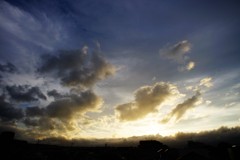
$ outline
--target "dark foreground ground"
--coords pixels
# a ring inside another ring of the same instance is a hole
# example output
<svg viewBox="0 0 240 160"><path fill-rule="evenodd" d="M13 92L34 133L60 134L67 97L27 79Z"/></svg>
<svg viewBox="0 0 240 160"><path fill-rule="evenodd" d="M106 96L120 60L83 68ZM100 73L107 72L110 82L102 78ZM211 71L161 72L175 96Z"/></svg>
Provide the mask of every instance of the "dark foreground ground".
<svg viewBox="0 0 240 160"><path fill-rule="evenodd" d="M0 159L39 160L240 160L240 150L239 146L226 143L220 143L216 146L212 146L208 145L198 142L189 141L184 148L172 148L165 145L157 141L140 141L138 147L80 147L74 146L70 147L62 146L51 145L41 144L30 144L25 141L21 141L5 137L6 138L2 137L0 141L0 155L1 155Z"/></svg>

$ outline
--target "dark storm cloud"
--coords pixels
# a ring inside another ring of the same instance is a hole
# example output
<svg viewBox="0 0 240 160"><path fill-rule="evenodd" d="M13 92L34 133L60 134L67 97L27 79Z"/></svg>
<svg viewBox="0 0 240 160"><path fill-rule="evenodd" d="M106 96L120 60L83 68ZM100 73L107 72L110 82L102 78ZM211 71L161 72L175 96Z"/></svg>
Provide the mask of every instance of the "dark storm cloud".
<svg viewBox="0 0 240 160"><path fill-rule="evenodd" d="M58 91L54 89L55 90L51 90L47 92L47 94L48 96L53 97L56 99L63 97L63 95L58 92Z"/></svg>
<svg viewBox="0 0 240 160"><path fill-rule="evenodd" d="M5 100L5 96L1 95L3 96L0 96L0 117L1 121L7 121L18 120L24 117L22 109L13 107L11 103L10 103Z"/></svg>
<svg viewBox="0 0 240 160"><path fill-rule="evenodd" d="M39 131L47 131L55 129L57 129L56 126L57 122L52 119L47 117L41 117L37 119L34 119L26 117L22 122L28 127L34 128L35 129Z"/></svg>
<svg viewBox="0 0 240 160"><path fill-rule="evenodd" d="M91 91L85 91L78 95L71 95L65 98L58 100L55 101L49 104L46 108L46 113L49 117L61 119L71 119L75 114L84 113L88 111L94 110L98 109L98 108L102 102L102 99L96 95L96 94Z"/></svg>
<svg viewBox="0 0 240 160"><path fill-rule="evenodd" d="M46 55L42 58L43 62L42 66L39 68L39 72L47 74L48 73L55 75L56 77L60 79L61 83L65 86L74 87L74 86L89 87L93 86L97 81L104 79L109 76L114 74L116 69L113 65L108 62L96 52L93 52L92 57L91 55L90 61L88 58L85 49L81 50L61 51L57 56L53 55Z"/></svg>
<svg viewBox="0 0 240 160"><path fill-rule="evenodd" d="M101 98L91 91L85 91L78 94L79 95L73 94L63 95L61 99L57 99L45 107L44 108L36 107L30 107L26 108L25 112L26 116L23 122L25 125L30 126L37 126L42 129L51 128L61 129L62 128L71 128L71 122L74 118L74 116L78 115L82 115L89 111L95 111L99 109L102 103L103 102ZM49 125L52 124L52 126Z"/></svg>
<svg viewBox="0 0 240 160"><path fill-rule="evenodd" d="M44 108L40 108L36 106L32 107L30 107L26 108L25 113L26 111L26 116L29 117L36 117L43 116L45 113L44 114L45 110Z"/></svg>
<svg viewBox="0 0 240 160"><path fill-rule="evenodd" d="M62 78L62 83L67 86L78 86L79 84L86 87L90 87L100 80L102 80L108 77L109 76L114 74L116 70L114 66L106 61L106 60L97 53L93 53L92 57L90 61L90 65L82 69L72 70L71 70L67 76L63 77Z"/></svg>
<svg viewBox="0 0 240 160"><path fill-rule="evenodd" d="M4 64L0 64L0 72L4 72L13 73L17 71L17 68L11 63L8 63Z"/></svg>
<svg viewBox="0 0 240 160"><path fill-rule="evenodd" d="M39 126L38 120L34 119L32 119L27 117L25 118L24 118L22 122L27 126L30 127L32 126L33 127Z"/></svg>
<svg viewBox="0 0 240 160"><path fill-rule="evenodd" d="M179 104L167 115L166 116L161 122L163 123L167 123L168 122L173 118L175 117L175 121L176 121L182 118L183 115L190 109L196 106L196 105L200 100L201 96L200 92L197 92L194 96L184 101L183 103Z"/></svg>
<svg viewBox="0 0 240 160"><path fill-rule="evenodd" d="M32 136L36 135L45 137L54 136L59 133L60 134L63 132L67 132L76 129L80 129L75 126L76 121L76 117L82 117L86 112L90 112L99 111L100 108L103 102L103 100L90 90L79 92L77 93L79 94L73 93L63 95L62 93L61 98L57 98L52 102L46 106L41 108L36 106L34 107L27 107L25 110L25 117L22 117L21 121L27 128L30 135ZM36 133L38 132L44 132L42 133Z"/></svg>
<svg viewBox="0 0 240 160"><path fill-rule="evenodd" d="M36 101L40 99L44 100L48 99L46 97L41 91L38 87L32 87L28 85L14 85L12 86L6 86L6 89L8 93L13 100L20 101Z"/></svg>
<svg viewBox="0 0 240 160"><path fill-rule="evenodd" d="M119 119L125 121L131 121L139 119L144 117L150 113L155 112L157 111L157 107L169 98L176 96L179 92L178 93L177 87L169 83L161 82L159 82L152 86L144 86L135 91L135 97L134 101L120 105L116 106L116 110L119 114Z"/></svg>
<svg viewBox="0 0 240 160"><path fill-rule="evenodd" d="M43 63L41 67L39 69L40 72L42 73L57 72L55 73L59 76L64 73L69 71L69 70L81 68L83 66L84 60L86 57L86 55L81 52L83 51L79 50L73 50L71 51L59 51L59 54L57 55L48 55L50 54L44 55L42 57Z"/></svg>

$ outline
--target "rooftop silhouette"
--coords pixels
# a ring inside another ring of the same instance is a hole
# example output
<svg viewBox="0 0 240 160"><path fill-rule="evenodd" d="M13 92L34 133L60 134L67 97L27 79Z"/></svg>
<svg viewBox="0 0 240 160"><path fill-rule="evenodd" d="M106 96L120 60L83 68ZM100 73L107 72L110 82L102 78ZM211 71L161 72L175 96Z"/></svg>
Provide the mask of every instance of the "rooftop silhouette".
<svg viewBox="0 0 240 160"><path fill-rule="evenodd" d="M240 157L240 147L237 145L232 145L228 143L224 142L219 143L217 146L213 146L199 142L192 141L188 141L186 146L182 148L173 148L166 145L158 141L154 140L140 140L138 146L132 147L113 147L108 145L104 145L101 147L90 147L66 146L51 145L45 144L35 143L35 144L20 140L14 139L16 133L8 131L4 131L0 135L1 158L10 159L41 160L64 160L68 159L75 160L79 159L84 160L113 160L111 159L120 160L162 160L216 160L238 160Z"/></svg>

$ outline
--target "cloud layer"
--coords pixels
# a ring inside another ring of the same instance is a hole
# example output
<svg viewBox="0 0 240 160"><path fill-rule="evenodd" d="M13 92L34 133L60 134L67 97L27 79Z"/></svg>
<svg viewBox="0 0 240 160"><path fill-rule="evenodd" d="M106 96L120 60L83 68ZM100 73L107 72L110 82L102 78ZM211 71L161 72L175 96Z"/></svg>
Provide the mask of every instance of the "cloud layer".
<svg viewBox="0 0 240 160"><path fill-rule="evenodd" d="M212 77L207 77L202 79L201 78L199 85L199 86L203 86L209 88L213 86L212 79Z"/></svg>
<svg viewBox="0 0 240 160"><path fill-rule="evenodd" d="M8 127L18 128L20 124L25 127L25 131L29 136L36 137L55 136L64 132L67 136L68 132L75 130L79 131L79 127L77 127L80 119L84 118L85 114L88 112L98 112L103 103L103 99L94 92L93 88L96 83L114 74L116 70L114 65L110 63L102 56L101 56L99 51L95 51L92 53L87 53L87 45L82 48L84 49L60 51L42 55L34 73L37 78L42 78L44 83L42 85L37 83L36 86L22 82L21 85L11 80L8 84L8 78L22 73L16 73L16 67L10 63L0 65L0 72L9 75L8 77L2 77L4 80L1 87L0 108L0 123L8 123ZM53 78L56 88L52 88L53 85L51 81ZM51 86L47 88L44 86Z"/></svg>
<svg viewBox="0 0 240 160"><path fill-rule="evenodd" d="M1 95L3 96L0 96L0 123L1 121L4 122L13 122L20 119L24 117L22 109L17 108L15 107L10 103L6 101L5 96Z"/></svg>
<svg viewBox="0 0 240 160"><path fill-rule="evenodd" d="M119 119L123 121L131 121L139 119L144 117L150 113L156 112L159 106L160 105L168 99L178 95L180 93L179 92L176 86L172 84L163 82L159 82L151 86L144 86L135 91L134 101L116 106L116 110L119 115Z"/></svg>

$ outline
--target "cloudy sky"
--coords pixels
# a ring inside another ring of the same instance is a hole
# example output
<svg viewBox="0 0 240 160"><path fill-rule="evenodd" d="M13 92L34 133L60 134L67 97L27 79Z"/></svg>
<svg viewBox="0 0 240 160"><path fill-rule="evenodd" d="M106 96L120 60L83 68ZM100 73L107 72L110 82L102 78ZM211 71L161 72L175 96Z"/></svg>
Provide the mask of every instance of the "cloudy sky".
<svg viewBox="0 0 240 160"><path fill-rule="evenodd" d="M230 127L239 126L240 122L240 44L240 7L238 2L233 0L221 0L215 1L203 0L199 1L183 0L118 0L69 0L31 0L0 0L0 124L1 130L8 129L13 129L26 138L47 138L51 137L80 138L115 138L156 134L165 136L180 132L196 132L210 130L225 126Z"/></svg>

